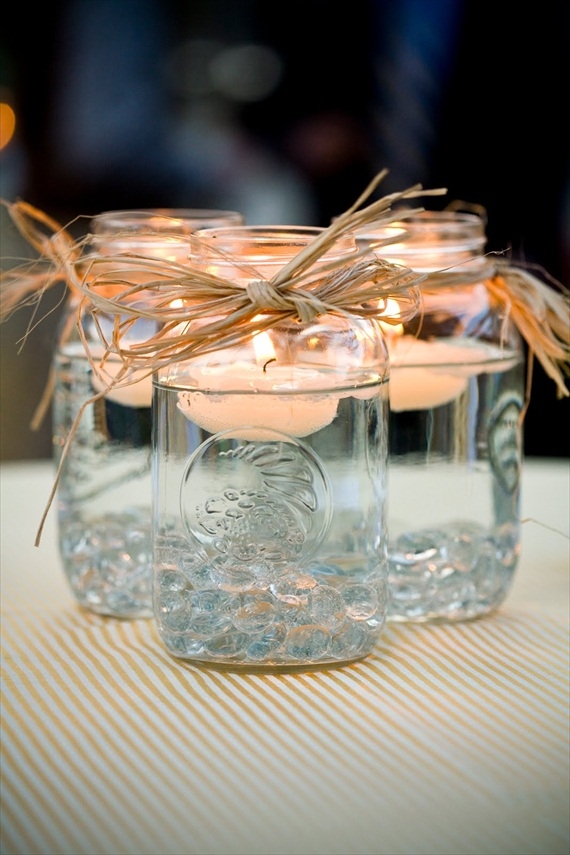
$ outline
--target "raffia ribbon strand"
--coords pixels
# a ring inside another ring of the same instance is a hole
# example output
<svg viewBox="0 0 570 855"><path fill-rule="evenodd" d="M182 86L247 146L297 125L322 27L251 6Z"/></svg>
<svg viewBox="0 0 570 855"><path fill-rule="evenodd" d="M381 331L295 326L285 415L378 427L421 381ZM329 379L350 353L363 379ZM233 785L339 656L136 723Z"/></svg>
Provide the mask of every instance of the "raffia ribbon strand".
<svg viewBox="0 0 570 855"><path fill-rule="evenodd" d="M498 261L498 274L487 281L487 287L492 296L506 309L505 322L510 318L517 328L526 342L530 351L541 364L545 372L556 384L558 398L568 397L570 393L563 378L570 376L570 292L562 286L559 292L523 269Z"/></svg>

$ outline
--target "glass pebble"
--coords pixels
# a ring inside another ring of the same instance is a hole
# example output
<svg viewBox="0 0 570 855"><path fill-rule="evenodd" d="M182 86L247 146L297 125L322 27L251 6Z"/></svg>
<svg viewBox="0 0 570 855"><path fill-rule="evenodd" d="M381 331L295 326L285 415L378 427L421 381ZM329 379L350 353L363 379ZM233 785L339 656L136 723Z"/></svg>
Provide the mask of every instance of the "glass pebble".
<svg viewBox="0 0 570 855"><path fill-rule="evenodd" d="M250 597L237 611L233 620L235 626L239 629L250 634L265 633L275 621L277 611L272 602L259 598Z"/></svg>
<svg viewBox="0 0 570 855"><path fill-rule="evenodd" d="M347 621L344 626L332 635L329 649L332 656L339 659L357 657L366 652L373 646L376 636L370 633L364 624Z"/></svg>
<svg viewBox="0 0 570 855"><path fill-rule="evenodd" d="M331 636L327 629L315 625L301 625L290 630L286 638L285 647L287 654L297 660L312 661L316 661L322 658L327 651L330 643Z"/></svg>
<svg viewBox="0 0 570 855"><path fill-rule="evenodd" d="M255 636L250 642L247 648L246 652L249 659L261 661L273 656L280 650L287 635L287 627L282 623L274 623L261 633Z"/></svg>
<svg viewBox="0 0 570 855"><path fill-rule="evenodd" d="M379 599L378 594L373 586L360 584L348 584L342 590L342 596L346 606L347 614L351 619L359 621L368 619L375 613L379 605Z"/></svg>
<svg viewBox="0 0 570 855"><path fill-rule="evenodd" d="M496 607L503 601L509 589L520 552L519 532L516 523L505 523L490 532L480 525L466 521L453 521L445 530L441 529L439 541L434 540L435 529L427 530L423 539L420 532L400 536L393 545L401 547L397 552L390 551L389 570L390 600L388 610L389 618L420 621L438 618L461 620L483 614ZM419 547L426 547L423 552L419 548L417 553L403 549L415 543Z"/></svg>
<svg viewBox="0 0 570 855"><path fill-rule="evenodd" d="M313 622L331 631L336 629L344 623L347 611L345 602L341 593L331 586L327 585L320 585L315 587L311 590L308 602L309 611Z"/></svg>

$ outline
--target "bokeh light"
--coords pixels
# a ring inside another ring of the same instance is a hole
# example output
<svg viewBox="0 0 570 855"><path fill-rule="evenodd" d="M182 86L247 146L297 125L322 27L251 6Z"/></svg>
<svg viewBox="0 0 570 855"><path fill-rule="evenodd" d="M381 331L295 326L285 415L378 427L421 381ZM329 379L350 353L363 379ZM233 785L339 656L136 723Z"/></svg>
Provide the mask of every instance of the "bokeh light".
<svg viewBox="0 0 570 855"><path fill-rule="evenodd" d="M4 149L8 144L14 135L16 124L16 115L11 105L6 102L0 102L0 149Z"/></svg>

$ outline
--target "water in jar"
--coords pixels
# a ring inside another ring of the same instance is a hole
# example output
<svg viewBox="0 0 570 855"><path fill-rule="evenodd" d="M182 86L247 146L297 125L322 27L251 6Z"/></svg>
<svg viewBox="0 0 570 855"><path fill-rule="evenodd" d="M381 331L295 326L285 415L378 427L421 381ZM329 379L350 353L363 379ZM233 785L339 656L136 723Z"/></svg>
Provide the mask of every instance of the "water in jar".
<svg viewBox="0 0 570 855"><path fill-rule="evenodd" d="M127 618L152 616L151 553L151 480L150 475L151 383L149 379L111 394L87 406L65 457L57 495L58 532L60 553L68 583L78 603L93 612ZM53 407L53 423L55 459L57 464L76 415L97 389L93 382L90 366L80 341L61 347L54 358L55 384Z"/></svg>
<svg viewBox="0 0 570 855"><path fill-rule="evenodd" d="M462 366L448 367L450 383L458 380L460 392L449 401L421 409L392 409L390 414L389 517L389 619L423 621L435 619L458 620L477 617L497 608L505 599L511 587L520 552L521 414L522 410L523 366L521 354L501 352L501 359L497 359L497 347L488 346L489 358L461 376ZM392 381L396 398L417 381L417 367L392 367ZM426 367L423 390L429 382L429 371ZM437 366L441 383L444 368Z"/></svg>

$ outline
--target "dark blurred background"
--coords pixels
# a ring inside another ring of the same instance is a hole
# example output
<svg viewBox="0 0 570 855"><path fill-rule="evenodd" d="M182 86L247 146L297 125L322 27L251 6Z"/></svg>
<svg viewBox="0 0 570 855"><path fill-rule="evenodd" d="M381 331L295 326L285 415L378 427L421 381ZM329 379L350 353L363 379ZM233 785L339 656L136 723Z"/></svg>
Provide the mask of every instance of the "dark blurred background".
<svg viewBox="0 0 570 855"><path fill-rule="evenodd" d="M77 233L88 230L88 218L104 210L147 207L208 207L240 210L249 224L277 223L325 225L352 204L381 167L390 170L377 195L403 189L419 181L425 188L446 186L445 200L424 200L435 208L457 199L483 206L488 213L488 250L504 251L512 260L539 266L566 286L570 279L570 134L568 123L570 4L565 0L527 4L458 0L356 0L342 5L323 0L290 0L285 4L248 0L59 0L30 7L22 3L4 11L0 37L1 195L5 200L25 199ZM62 295L55 290L44 302L42 321L21 344L32 317L25 309L1 326L0 460L51 456L49 418L36 434L27 426L46 381ZM537 364L525 427L526 456L568 457L569 401L557 399L555 385ZM2 261L30 254L2 210ZM11 108L15 115L15 130L11 137Z"/></svg>

